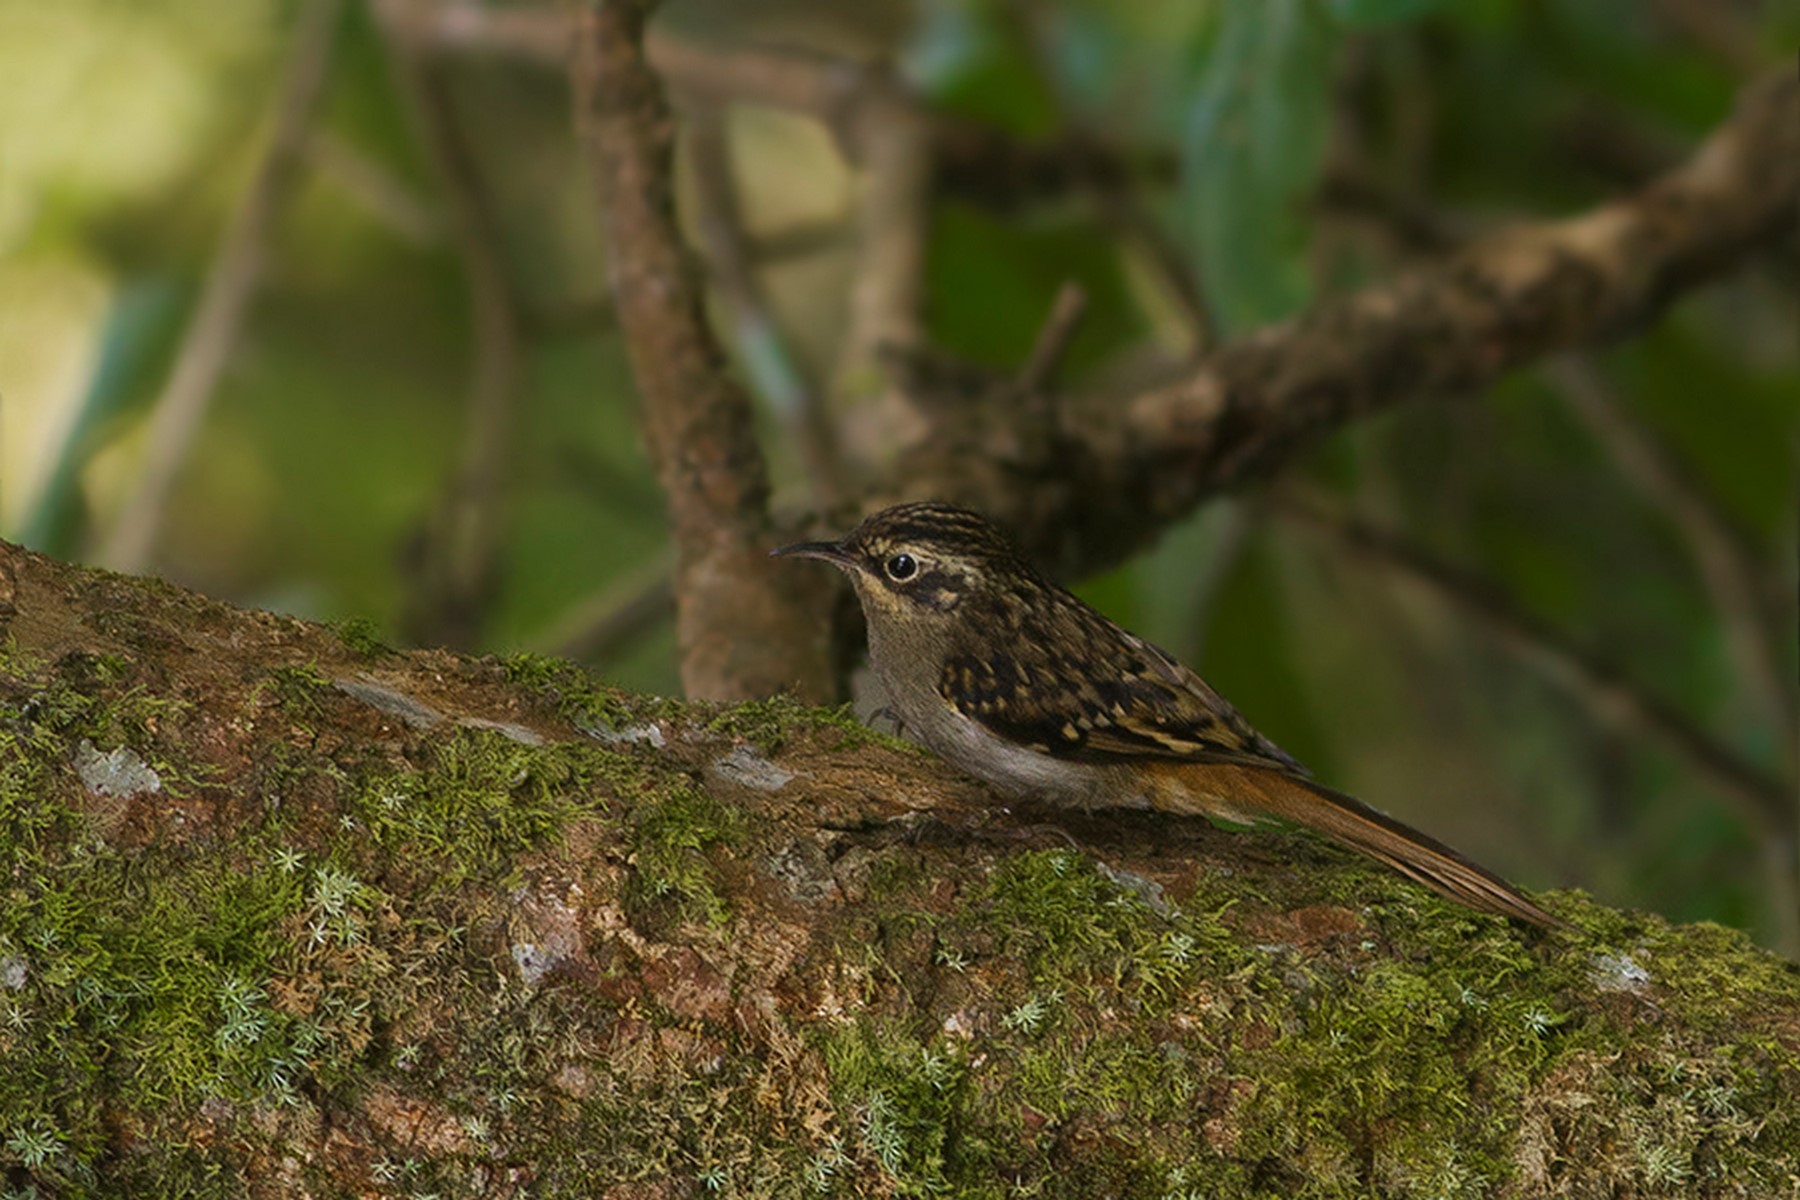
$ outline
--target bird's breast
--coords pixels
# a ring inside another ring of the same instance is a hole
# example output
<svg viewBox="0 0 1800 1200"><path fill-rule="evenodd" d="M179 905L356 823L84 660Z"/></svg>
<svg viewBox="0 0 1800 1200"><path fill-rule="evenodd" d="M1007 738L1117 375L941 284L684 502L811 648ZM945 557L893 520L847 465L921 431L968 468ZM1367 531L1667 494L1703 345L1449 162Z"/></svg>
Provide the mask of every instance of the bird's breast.
<svg viewBox="0 0 1800 1200"><path fill-rule="evenodd" d="M889 707L899 716L909 734L958 768L1008 794L1083 805L1145 803L1123 794L1113 771L1058 758L1004 738L953 707L938 690L946 651L940 644L891 628L887 622L870 620L871 661Z"/></svg>
<svg viewBox="0 0 1800 1200"><path fill-rule="evenodd" d="M903 703L894 705L914 736L950 763L1008 795L1068 804L1146 806L1149 801L1117 770L1064 760L999 736L975 720L961 713L934 693L910 707Z"/></svg>

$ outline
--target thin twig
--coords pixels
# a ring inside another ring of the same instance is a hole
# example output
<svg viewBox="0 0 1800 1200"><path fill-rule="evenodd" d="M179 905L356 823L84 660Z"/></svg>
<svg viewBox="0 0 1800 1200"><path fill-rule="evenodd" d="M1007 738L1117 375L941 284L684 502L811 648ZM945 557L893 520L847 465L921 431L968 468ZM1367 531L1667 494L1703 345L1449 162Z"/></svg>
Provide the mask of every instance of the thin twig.
<svg viewBox="0 0 1800 1200"><path fill-rule="evenodd" d="M497 582L503 520L504 480L520 374L520 318L514 289L504 258L498 217L444 79L444 66L421 52L400 21L385 24L396 80L441 186L452 239L463 268L471 314L473 360L460 463L425 522L419 540L419 559L408 605L407 634L416 641L466 647L475 645ZM382 0L373 0L379 18L384 15Z"/></svg>
<svg viewBox="0 0 1800 1200"><path fill-rule="evenodd" d="M1652 6L1655 15L1684 45L1698 47L1718 65L1742 77L1749 77L1766 66L1772 56L1760 48L1756 27L1758 20L1755 7L1720 4L1713 0L1657 0Z"/></svg>
<svg viewBox="0 0 1800 1200"><path fill-rule="evenodd" d="M651 64L674 90L718 103L743 102L812 115L834 132L852 160L861 157L855 142L856 111L872 83L892 75L887 67L798 47L714 43L661 29L649 32L645 45ZM1063 194L1089 184L1110 187L1139 175L1166 182L1177 175L1176 155L1163 148L1148 150L1139 163L1092 139L1064 138L1028 142L996 127L952 115L930 112L911 92L905 93L926 124L941 187L994 210L1011 210L1029 199ZM558 70L566 65L570 20L561 7L502 7L473 0L389 0L407 5L418 33L446 52L499 56Z"/></svg>
<svg viewBox="0 0 1800 1200"><path fill-rule="evenodd" d="M526 332L537 335L579 334L590 336L616 328L616 315L609 294L548 299L526 304L521 314ZM829 217L799 220L747 241L747 260L754 266L788 262L824 252L842 244L847 236L846 227L841 219Z"/></svg>
<svg viewBox="0 0 1800 1200"><path fill-rule="evenodd" d="M1453 216L1438 208L1407 197L1380 184L1356 167L1340 166L1326 172L1314 194L1313 204L1333 216L1365 223L1382 233L1397 248L1413 256L1436 256L1451 251L1466 239L1456 226Z"/></svg>
<svg viewBox="0 0 1800 1200"><path fill-rule="evenodd" d="M1647 692L1615 665L1571 641L1565 634L1522 609L1491 583L1434 559L1417 548L1358 520L1330 512L1317 504L1281 493L1272 499L1273 511L1325 533L1358 556L1426 586L1461 611L1480 620L1507 647L1583 698L1589 709L1606 722L1662 746L1686 760L1695 773L1709 780L1758 834L1791 841L1787 809L1790 788L1744 758L1668 702Z"/></svg>
<svg viewBox="0 0 1800 1200"><path fill-rule="evenodd" d="M609 659L675 614L675 601L673 587L674 553L665 552L571 605L542 632L527 640L527 644L550 654L604 665Z"/></svg>
<svg viewBox="0 0 1800 1200"><path fill-rule="evenodd" d="M430 245L442 240L444 221L431 205L388 168L330 130L314 130L306 146L310 162L321 176L332 181L350 198L394 234L415 245Z"/></svg>
<svg viewBox="0 0 1800 1200"><path fill-rule="evenodd" d="M1594 362L1586 357L1562 357L1547 364L1546 373L1626 475L1653 505L1659 507L1679 530L1721 618L1737 675L1748 687L1753 705L1779 730L1792 730L1800 718L1793 682L1779 665L1783 656L1752 553L1739 529L1668 449L1630 413ZM1790 767L1800 777L1800 757L1791 757ZM1790 757L1800 753L1800 748L1788 746Z"/></svg>
<svg viewBox="0 0 1800 1200"><path fill-rule="evenodd" d="M806 375L767 298L751 262L733 167L732 152L724 114L715 103L701 102L689 111L688 138L698 210L697 223L713 278L728 308L741 360L752 383L797 448L806 469L814 506L823 510L835 506L848 491L847 472L818 389Z"/></svg>
<svg viewBox="0 0 1800 1200"><path fill-rule="evenodd" d="M867 76L849 135L862 171L857 186L858 234L846 328L834 377L833 393L839 404L861 401L864 409L858 426L865 434L864 445L847 447L866 458L918 440L926 428L921 412L885 369L893 353L914 349L922 342L922 315L932 164L926 124L896 78L883 74Z"/></svg>
<svg viewBox="0 0 1800 1200"><path fill-rule="evenodd" d="M1331 536L1344 550L1425 587L1459 611L1479 621L1507 648L1584 701L1587 710L1619 731L1664 748L1687 762L1738 814L1760 845L1776 944L1787 953L1800 952L1800 862L1790 814L1794 785L1771 776L1716 738L1677 707L1646 691L1620 668L1572 642L1565 634L1522 609L1491 583L1443 563L1410 544L1288 492L1274 495L1271 510Z"/></svg>
<svg viewBox="0 0 1800 1200"><path fill-rule="evenodd" d="M1062 134L1059 144L1076 149L1075 159L1090 166L1070 173L1074 188L1089 201L1102 222L1120 238L1127 252L1144 264L1173 308L1179 313L1190 359L1202 357L1218 340L1218 322L1201 286L1197 252L1181 246L1144 202L1140 192L1144 172L1129 170L1123 158L1110 151L1105 140L1086 121L1062 71L1055 66L1059 56L1052 43L1054 32L1044 8L1017 4L1006 12L1019 25L1021 38L1032 48L1031 68L1046 92L1055 97ZM1161 173L1164 182L1175 177L1176 165L1171 159Z"/></svg>
<svg viewBox="0 0 1800 1200"><path fill-rule="evenodd" d="M1026 397L1039 397L1048 391L1086 312L1088 300L1085 290L1073 280L1063 282L1055 297L1051 309L1039 331L1029 354L1019 373L1016 385Z"/></svg>
<svg viewBox="0 0 1800 1200"><path fill-rule="evenodd" d="M809 257L841 246L850 234L846 220L836 215L799 219L765 233L747 238L748 260L755 265L765 265Z"/></svg>
<svg viewBox="0 0 1800 1200"><path fill-rule="evenodd" d="M326 79L344 0L312 0L301 10L283 76L277 88L268 142L253 179L243 193L210 268L198 306L184 334L169 378L152 412L144 461L114 524L95 555L101 563L122 571L141 571L148 558L171 491L236 343L247 308L261 279L269 231L286 200L304 154L308 127Z"/></svg>
<svg viewBox="0 0 1800 1200"><path fill-rule="evenodd" d="M1188 358L1200 358L1219 341L1218 320L1201 287L1197 250L1183 249L1136 192L1129 178L1110 182L1092 182L1087 189L1106 223L1124 239L1127 248L1147 264L1181 317L1188 340Z"/></svg>

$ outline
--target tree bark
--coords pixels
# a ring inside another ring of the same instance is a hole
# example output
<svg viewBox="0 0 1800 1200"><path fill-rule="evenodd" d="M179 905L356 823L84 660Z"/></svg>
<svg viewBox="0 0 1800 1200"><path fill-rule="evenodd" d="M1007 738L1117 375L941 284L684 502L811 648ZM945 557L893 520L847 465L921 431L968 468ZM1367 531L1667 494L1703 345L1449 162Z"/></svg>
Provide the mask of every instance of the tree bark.
<svg viewBox="0 0 1800 1200"><path fill-rule="evenodd" d="M727 707L627 696L554 661L390 652L362 633L232 608L162 583L67 566L0 542L0 1178L43 1196L171 1194L665 1197L834 1195L1715 1197L1787 1194L1800 1170L1800 970L1714 925L1678 926L1562 892L1541 897L1571 927L1548 935L1469 913L1299 833L1229 833L1155 814L1016 812L930 756L864 730L842 714L775 699Z"/></svg>
<svg viewBox="0 0 1800 1200"><path fill-rule="evenodd" d="M590 150L604 224L611 290L640 393L640 423L666 499L677 558L674 589L682 684L688 696L735 701L790 687L812 700L830 699L836 692L829 613L834 595L828 582L770 568L766 552L775 541L768 512L769 476L754 430L751 399L726 369L723 351L704 318L702 289L674 219L672 174L673 118L643 54L642 28L651 0L612 0L585 8L577 24L573 75L579 124Z"/></svg>

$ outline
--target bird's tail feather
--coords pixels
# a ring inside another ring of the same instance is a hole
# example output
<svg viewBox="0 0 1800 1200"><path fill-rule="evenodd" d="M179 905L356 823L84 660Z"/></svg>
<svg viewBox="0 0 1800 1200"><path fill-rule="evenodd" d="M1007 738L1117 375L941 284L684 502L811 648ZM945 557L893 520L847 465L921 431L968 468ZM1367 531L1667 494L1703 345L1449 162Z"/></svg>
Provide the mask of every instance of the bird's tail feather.
<svg viewBox="0 0 1800 1200"><path fill-rule="evenodd" d="M1270 815L1312 828L1471 908L1550 927L1563 924L1501 878L1428 835L1344 793L1307 780L1260 768L1235 766L1222 768L1240 776L1243 789L1232 788L1233 799L1244 798Z"/></svg>

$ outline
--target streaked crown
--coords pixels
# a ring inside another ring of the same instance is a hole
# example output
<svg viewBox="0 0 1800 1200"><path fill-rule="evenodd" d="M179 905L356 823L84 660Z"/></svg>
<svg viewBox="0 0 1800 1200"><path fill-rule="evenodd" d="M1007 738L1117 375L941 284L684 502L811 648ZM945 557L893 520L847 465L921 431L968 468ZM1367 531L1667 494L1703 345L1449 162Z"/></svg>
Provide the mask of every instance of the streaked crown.
<svg viewBox="0 0 1800 1200"><path fill-rule="evenodd" d="M967 595L990 584L1022 576L1037 577L1001 530L977 512L937 501L897 505L873 514L837 543L806 543L781 549L775 553L826 559L850 573L865 597L944 611L955 607Z"/></svg>
<svg viewBox="0 0 1800 1200"><path fill-rule="evenodd" d="M843 539L842 545L874 583L925 608L943 610L955 607L967 594L995 581L1034 573L999 527L972 510L940 502L931 501L893 506L869 517Z"/></svg>

